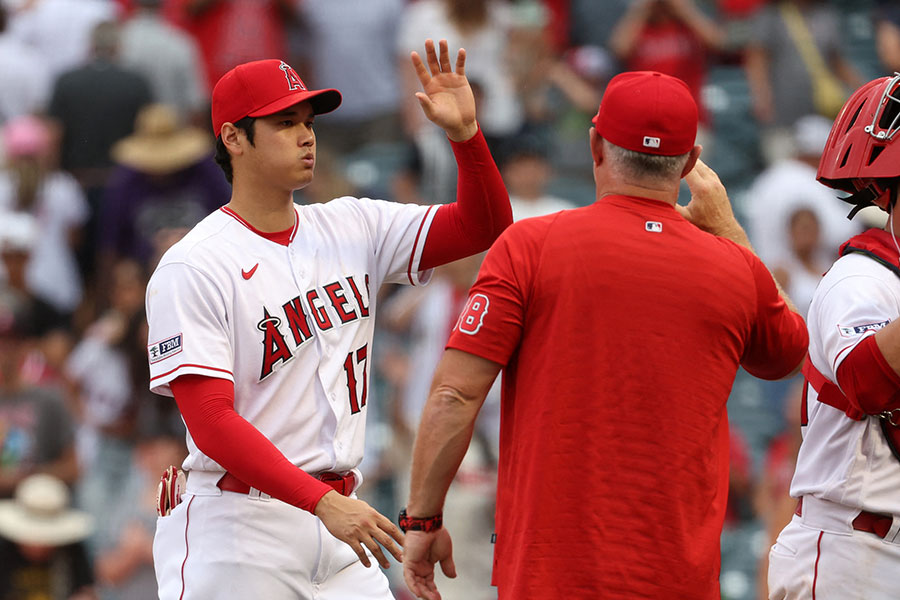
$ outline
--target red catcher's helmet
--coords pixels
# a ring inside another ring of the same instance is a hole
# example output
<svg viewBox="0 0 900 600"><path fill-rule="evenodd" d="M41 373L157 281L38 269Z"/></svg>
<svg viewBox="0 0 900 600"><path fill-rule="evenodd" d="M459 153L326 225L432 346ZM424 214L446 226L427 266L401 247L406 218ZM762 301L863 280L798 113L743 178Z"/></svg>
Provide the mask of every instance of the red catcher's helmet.
<svg viewBox="0 0 900 600"><path fill-rule="evenodd" d="M843 199L856 206L850 214L851 219L859 209L875 204L885 211L892 202L891 192L896 186L894 181L886 181L900 177L900 136L895 136L900 128L900 73L891 77L883 77L869 82L854 92L844 105L833 125L822 155L817 173L817 180L827 186L849 192L853 196Z"/></svg>

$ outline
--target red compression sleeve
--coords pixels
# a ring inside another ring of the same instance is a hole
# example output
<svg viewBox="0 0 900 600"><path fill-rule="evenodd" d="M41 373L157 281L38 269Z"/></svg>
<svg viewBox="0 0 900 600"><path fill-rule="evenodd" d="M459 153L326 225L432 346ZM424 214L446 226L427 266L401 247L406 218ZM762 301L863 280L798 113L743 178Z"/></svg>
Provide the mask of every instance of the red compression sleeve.
<svg viewBox="0 0 900 600"><path fill-rule="evenodd" d="M295 466L260 432L234 410L234 384L228 380L197 375L183 375L169 384L193 441L201 451L243 482L275 498L313 513L320 498L332 488Z"/></svg>
<svg viewBox="0 0 900 600"><path fill-rule="evenodd" d="M874 414L900 407L900 377L887 362L878 346L874 335L869 335L858 344L845 358L838 367L836 374L838 384L852 405L868 414Z"/></svg>
<svg viewBox="0 0 900 600"><path fill-rule="evenodd" d="M507 191L480 129L474 137L464 142L451 142L458 169L456 202L440 206L436 211L425 242L420 263L420 269L428 269L476 254L489 248L493 242L512 222L512 212Z"/></svg>

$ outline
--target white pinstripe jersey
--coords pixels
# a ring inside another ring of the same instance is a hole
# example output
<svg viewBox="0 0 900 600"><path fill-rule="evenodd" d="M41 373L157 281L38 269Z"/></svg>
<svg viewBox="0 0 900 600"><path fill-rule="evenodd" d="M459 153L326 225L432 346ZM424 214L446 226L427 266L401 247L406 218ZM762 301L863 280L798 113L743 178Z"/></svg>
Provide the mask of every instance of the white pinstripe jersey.
<svg viewBox="0 0 900 600"><path fill-rule="evenodd" d="M812 495L844 505L879 513L900 515L900 463L892 454L880 426L878 417L872 416L855 422L838 409L818 401L816 391L808 384L807 412L808 424L802 428L803 438L791 487L791 496ZM861 254L852 253L840 258L826 274L817 289L811 304L807 321L810 335L809 358L822 375L834 383L836 370L852 349L866 337L872 335L900 315L900 278L874 260Z"/></svg>
<svg viewBox="0 0 900 600"><path fill-rule="evenodd" d="M384 283L425 284L431 271L418 271L422 250L436 207L343 197L327 203L295 207L297 219L287 246L265 238L225 207L209 215L164 255L149 282L146 301L149 330L149 356L152 391L171 396L169 383L180 375L195 374L228 379L235 383L235 410L274 443L292 463L310 473L353 470L362 459L377 289ZM199 451L188 434L188 455L183 468L218 471L223 468Z"/></svg>

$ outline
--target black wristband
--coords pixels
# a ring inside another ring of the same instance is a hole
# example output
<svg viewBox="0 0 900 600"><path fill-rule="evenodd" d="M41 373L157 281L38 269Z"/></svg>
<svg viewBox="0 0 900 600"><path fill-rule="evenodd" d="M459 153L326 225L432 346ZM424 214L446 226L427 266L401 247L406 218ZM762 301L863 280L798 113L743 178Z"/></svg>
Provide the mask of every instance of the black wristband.
<svg viewBox="0 0 900 600"><path fill-rule="evenodd" d="M420 518L418 517L409 517L405 508L399 512L398 522L400 529L405 533L410 530L414 531L431 532L438 530L442 527L442 513L433 516Z"/></svg>

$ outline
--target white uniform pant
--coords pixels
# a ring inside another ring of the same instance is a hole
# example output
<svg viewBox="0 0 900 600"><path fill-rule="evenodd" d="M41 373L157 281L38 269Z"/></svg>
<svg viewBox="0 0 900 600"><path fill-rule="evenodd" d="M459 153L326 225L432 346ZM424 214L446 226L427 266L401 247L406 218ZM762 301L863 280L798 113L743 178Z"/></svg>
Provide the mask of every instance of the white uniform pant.
<svg viewBox="0 0 900 600"><path fill-rule="evenodd" d="M803 500L803 516L794 516L791 522L783 529L769 553L768 600L895 600L900 597L900 520L895 515L893 525L884 539L872 533L853 530L851 523L859 511L807 496Z"/></svg>
<svg viewBox="0 0 900 600"><path fill-rule="evenodd" d="M187 493L169 516L158 518L153 551L160 600L216 600L254 598L270 600L385 600L393 598L387 579L371 557L372 567L366 568L348 545L332 536L317 517L303 510L274 499L261 499L205 486L201 493Z"/></svg>

